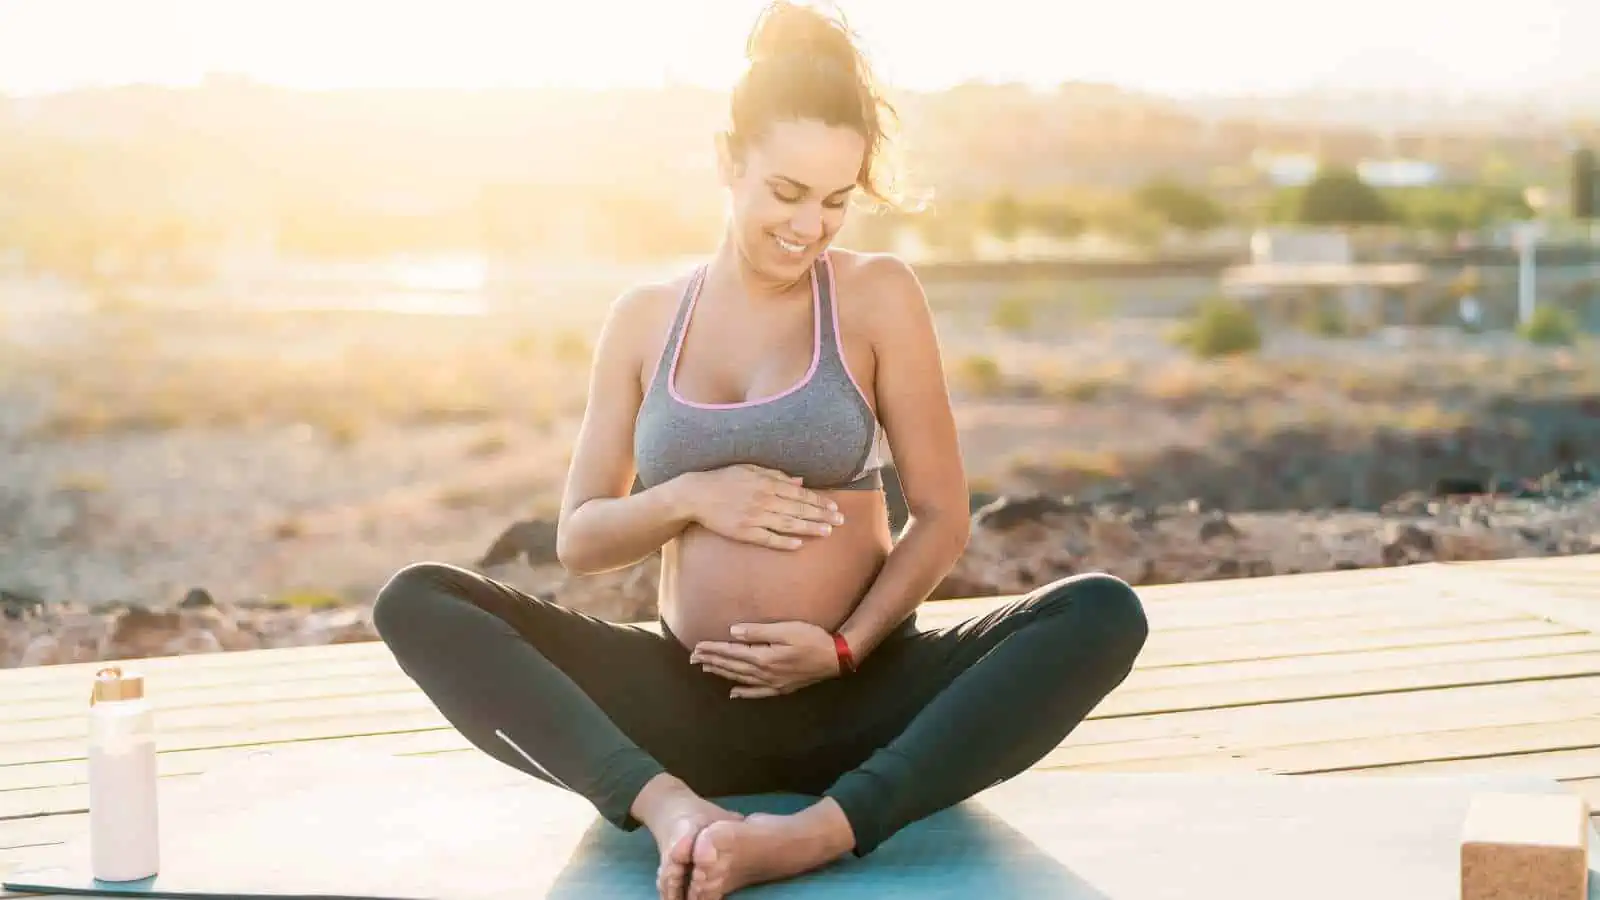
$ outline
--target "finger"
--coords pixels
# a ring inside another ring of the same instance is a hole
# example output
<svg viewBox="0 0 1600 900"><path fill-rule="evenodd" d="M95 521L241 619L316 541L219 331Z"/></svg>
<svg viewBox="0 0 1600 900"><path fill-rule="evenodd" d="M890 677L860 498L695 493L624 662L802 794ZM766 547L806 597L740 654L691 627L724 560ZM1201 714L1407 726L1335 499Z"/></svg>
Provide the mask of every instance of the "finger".
<svg viewBox="0 0 1600 900"><path fill-rule="evenodd" d="M797 549L803 546L803 540L799 537L783 534L779 534L762 527L749 527L738 531L738 538L745 542L773 549L790 550Z"/></svg>
<svg viewBox="0 0 1600 900"><path fill-rule="evenodd" d="M781 623L737 623L730 628L730 634L739 644L778 644L787 645L792 643L794 639L793 623Z"/></svg>
<svg viewBox="0 0 1600 900"><path fill-rule="evenodd" d="M779 696L782 692L778 689L773 687L741 687L730 690L730 698L741 699L753 699Z"/></svg>
<svg viewBox="0 0 1600 900"><path fill-rule="evenodd" d="M799 482L779 487L775 493L778 497L818 510L833 512L837 512L837 503L815 491L805 488Z"/></svg>
<svg viewBox="0 0 1600 900"><path fill-rule="evenodd" d="M752 525L782 535L824 536L831 533L832 525L826 521L819 521L765 510L753 520Z"/></svg>
<svg viewBox="0 0 1600 900"><path fill-rule="evenodd" d="M767 648L728 642L703 642L698 648L693 658L700 660L726 660L762 668L766 667L770 654Z"/></svg>
<svg viewBox="0 0 1600 900"><path fill-rule="evenodd" d="M748 666L734 667L734 663L727 661L708 661L701 664L702 671L741 684L756 687L767 687L771 684L770 680L764 677L756 670Z"/></svg>
<svg viewBox="0 0 1600 900"><path fill-rule="evenodd" d="M838 510L827 506L818 506L802 500L775 497L764 506L767 512L813 522L834 525L843 523L843 516Z"/></svg>
<svg viewBox="0 0 1600 900"><path fill-rule="evenodd" d="M691 659L693 665L714 665L732 671L738 672L761 683L769 683L771 679L770 668L762 664L728 654L723 654L711 651L694 654Z"/></svg>

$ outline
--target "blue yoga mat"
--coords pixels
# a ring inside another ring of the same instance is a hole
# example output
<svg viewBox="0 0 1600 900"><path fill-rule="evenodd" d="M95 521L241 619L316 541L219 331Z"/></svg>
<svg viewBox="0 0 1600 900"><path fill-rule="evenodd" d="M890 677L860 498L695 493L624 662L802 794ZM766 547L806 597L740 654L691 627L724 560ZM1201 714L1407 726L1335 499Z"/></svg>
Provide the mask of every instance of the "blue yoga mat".
<svg viewBox="0 0 1600 900"><path fill-rule="evenodd" d="M850 859L793 880L747 888L736 897L859 900L891 898L981 898L985 900L1194 900L1198 898L1330 900L1456 900L1459 882L1458 832L1474 790L1566 791L1559 783L1539 778L1416 778L1327 776L1029 773L906 828L866 859ZM303 750L270 753L236 761L199 776L165 779L162 786L162 870L146 882L98 884L89 874L82 840L30 856L3 881L9 891L118 897L361 900L655 898L656 849L647 831L623 833L600 819L584 801L472 752L407 759ZM778 795L723 799L737 811L788 812L814 801L810 797ZM1600 869L1600 842L1591 837L1591 868ZM1600 877L1591 876L1590 897L1600 900Z"/></svg>

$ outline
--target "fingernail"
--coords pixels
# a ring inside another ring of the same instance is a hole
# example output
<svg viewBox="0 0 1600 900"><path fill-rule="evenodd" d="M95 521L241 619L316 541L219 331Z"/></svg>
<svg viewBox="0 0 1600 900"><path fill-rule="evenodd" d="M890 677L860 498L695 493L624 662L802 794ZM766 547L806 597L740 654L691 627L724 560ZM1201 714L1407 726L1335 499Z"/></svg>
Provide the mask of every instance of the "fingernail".
<svg viewBox="0 0 1600 900"><path fill-rule="evenodd" d="M831 525L824 523L820 529L821 533L825 535L831 533Z"/></svg>

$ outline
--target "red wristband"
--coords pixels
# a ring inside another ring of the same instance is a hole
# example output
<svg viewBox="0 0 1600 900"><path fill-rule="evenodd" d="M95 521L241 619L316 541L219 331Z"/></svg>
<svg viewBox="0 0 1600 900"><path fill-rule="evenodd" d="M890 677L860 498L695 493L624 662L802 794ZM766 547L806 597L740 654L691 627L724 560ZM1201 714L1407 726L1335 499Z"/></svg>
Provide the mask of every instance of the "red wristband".
<svg viewBox="0 0 1600 900"><path fill-rule="evenodd" d="M856 663L849 645L841 633L834 633L833 638L841 672L845 673L854 672L856 668Z"/></svg>

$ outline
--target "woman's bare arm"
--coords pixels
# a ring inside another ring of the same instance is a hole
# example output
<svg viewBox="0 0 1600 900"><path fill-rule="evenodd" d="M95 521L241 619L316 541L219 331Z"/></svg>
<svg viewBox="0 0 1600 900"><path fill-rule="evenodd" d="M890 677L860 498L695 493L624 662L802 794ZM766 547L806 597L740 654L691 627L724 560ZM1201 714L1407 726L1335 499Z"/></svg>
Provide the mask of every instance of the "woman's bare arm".
<svg viewBox="0 0 1600 900"><path fill-rule="evenodd" d="M892 257L880 257L863 262L872 276L864 281L882 314L872 330L878 359L874 387L879 416L887 434L910 514L909 522L866 595L840 630L859 659L865 657L937 587L963 554L970 532L969 494L933 318L921 285L908 265Z"/></svg>
<svg viewBox="0 0 1600 900"><path fill-rule="evenodd" d="M646 312L657 288L645 287L625 293L613 302L601 330L590 369L588 395L565 486L557 532L557 555L564 567L573 574L592 574L626 567L646 558L683 530L690 520L678 480L629 495L637 469L633 455L633 426L643 397L639 378L650 317Z"/></svg>

